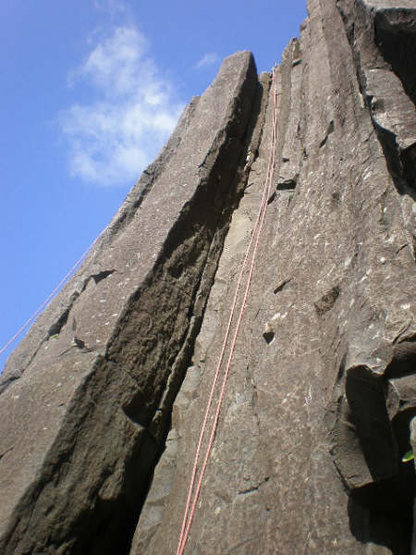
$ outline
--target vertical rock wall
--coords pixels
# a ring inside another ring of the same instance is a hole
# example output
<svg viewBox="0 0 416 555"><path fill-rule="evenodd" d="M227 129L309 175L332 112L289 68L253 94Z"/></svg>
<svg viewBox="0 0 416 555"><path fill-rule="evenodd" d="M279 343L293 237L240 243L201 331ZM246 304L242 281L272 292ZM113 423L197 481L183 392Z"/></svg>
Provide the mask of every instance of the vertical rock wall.
<svg viewBox="0 0 416 555"><path fill-rule="evenodd" d="M278 140L274 187L269 204L249 301L237 346L213 448L184 553L410 553L414 473L413 463L402 464L401 457L410 447L409 422L416 413L416 383L414 379L415 297L415 196L413 147L415 140L414 74L407 63L415 44L416 18L411 6L349 1L309 0L309 16L298 40L291 41L277 70ZM273 90L268 88L257 123L263 129L257 158L252 165L244 197L234 213L192 362L173 410L173 424L164 454L157 468L133 543L132 553L176 553L197 441L222 342L238 274L256 215L267 170L271 139Z"/></svg>
<svg viewBox="0 0 416 555"><path fill-rule="evenodd" d="M42 316L13 355L1 380L0 411L0 550L5 553L91 553L172 554L177 549L197 443L230 312L237 279L256 220L269 165L274 113L277 118L274 177L247 305L233 359L219 423L184 553L381 553L410 553L415 473L413 463L402 463L402 455L411 448L410 423L416 412L416 274L415 270L416 50L416 7L411 0L308 0L308 19L302 24L300 38L290 42L275 73L257 76L252 56L243 52L227 59L211 88L189 105L164 151L143 175L80 271Z"/></svg>

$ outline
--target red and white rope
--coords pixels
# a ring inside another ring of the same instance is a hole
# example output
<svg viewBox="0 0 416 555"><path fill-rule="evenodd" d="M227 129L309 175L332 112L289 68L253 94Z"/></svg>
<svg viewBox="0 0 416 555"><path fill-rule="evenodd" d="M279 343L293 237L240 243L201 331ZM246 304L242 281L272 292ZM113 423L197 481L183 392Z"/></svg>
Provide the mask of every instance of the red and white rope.
<svg viewBox="0 0 416 555"><path fill-rule="evenodd" d="M252 279L260 239L272 183L275 163L277 115L276 82L276 73L273 69L272 93L273 97L273 125L268 168L260 206L247 249L244 258L239 275L222 346L209 396L199 437L193 464L185 509L177 550L177 555L182 555L184 551L188 537L206 468L209 458L218 424L219 416L225 393L226 384L229 373L237 339L244 313ZM253 247L247 280L242 302L230 348L230 350L225 369L210 434L197 484L194 488L202 446L205 435L217 385L234 317L242 283L252 247Z"/></svg>

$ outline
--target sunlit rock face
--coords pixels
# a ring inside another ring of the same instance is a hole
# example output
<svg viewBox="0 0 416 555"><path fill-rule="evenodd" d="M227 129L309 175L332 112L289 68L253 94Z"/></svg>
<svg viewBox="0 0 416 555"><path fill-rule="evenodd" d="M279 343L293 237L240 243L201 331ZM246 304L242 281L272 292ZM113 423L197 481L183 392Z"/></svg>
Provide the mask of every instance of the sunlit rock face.
<svg viewBox="0 0 416 555"><path fill-rule="evenodd" d="M289 44L278 67L258 76L252 54L243 51L225 60L215 81L200 98L192 99L164 150L139 180L80 270L41 316L10 359L0 383L0 551L4 553L155 554L188 553L280 553L404 554L411 553L415 464L401 459L412 448L411 421L416 414L416 6L413 0L310 0L300 36ZM214 437L190 527L179 546L193 468L198 478L211 431ZM212 427L228 358L231 362L215 435ZM208 401L212 399L198 461L195 456ZM222 365L218 366L233 305L234 313ZM260 207L266 207L261 234L256 235ZM244 263L255 233L256 257ZM233 348L232 342L243 303L245 308ZM242 266L240 295L234 300Z"/></svg>

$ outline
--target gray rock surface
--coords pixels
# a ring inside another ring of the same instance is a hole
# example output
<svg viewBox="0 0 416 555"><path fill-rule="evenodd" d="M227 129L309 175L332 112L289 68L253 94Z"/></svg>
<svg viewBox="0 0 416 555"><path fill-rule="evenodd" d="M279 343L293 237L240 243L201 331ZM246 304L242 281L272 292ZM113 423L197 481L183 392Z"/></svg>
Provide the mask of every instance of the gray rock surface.
<svg viewBox="0 0 416 555"><path fill-rule="evenodd" d="M415 228L414 187L406 167L406 152L414 143L415 108L399 73L394 73L374 37L374 10L360 2L309 1L309 14L299 41L291 42L277 71L278 135L275 193L271 196L252 289L227 388L227 393L185 553L408 553L410 549L414 468L400 460L409 447L409 421L416 413L414 381L415 293L415 258L412 239ZM198 434L220 350L238 272L249 239L266 174L272 126L272 93L269 89L260 146L249 176L250 185L233 217L197 343L191 367L173 409L173 424L166 453L160 461L135 534L131 554L176 552ZM382 2L377 2L377 14L384 15Z"/></svg>
<svg viewBox="0 0 416 555"><path fill-rule="evenodd" d="M0 398L0 483L2 503L0 509L0 551L4 553L86 553L123 552L130 539L154 464L163 445L169 421L170 406L178 388L200 323L233 206L238 196L238 168L245 156L245 145L258 86L254 61L250 53L239 53L225 61L215 82L200 99L191 102L167 148L134 190L78 274L35 325L10 362L3 379L3 391Z"/></svg>
<svg viewBox="0 0 416 555"><path fill-rule="evenodd" d="M257 216L268 171L274 112L277 118L274 175L249 295L236 346L218 426L184 553L289 554L293 553L406 554L412 550L415 465L401 460L416 439L416 181L416 4L408 0L308 0L308 19L302 24L300 38L291 41L274 73L257 76L251 54L239 53L225 61L216 80L203 96L190 103L165 149L140 179L81 269L42 316L12 356L1 383L0 408L0 550L5 553L90 553L173 554L177 549L197 443L232 304L237 281Z"/></svg>

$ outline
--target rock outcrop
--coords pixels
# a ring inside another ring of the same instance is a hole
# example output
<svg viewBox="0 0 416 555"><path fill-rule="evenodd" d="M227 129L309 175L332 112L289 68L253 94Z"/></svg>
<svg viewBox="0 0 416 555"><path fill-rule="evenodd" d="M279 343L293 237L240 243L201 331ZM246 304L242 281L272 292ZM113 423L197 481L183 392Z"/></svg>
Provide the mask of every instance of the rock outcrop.
<svg viewBox="0 0 416 555"><path fill-rule="evenodd" d="M416 440L416 292L416 3L412 0L309 0L307 20L302 24L300 38L291 41L274 73L257 75L252 55L243 51L225 60L213 85L199 98L193 99L164 150L142 176L80 270L38 320L9 361L0 383L0 549L2 553L91 553L172 554L178 547L198 440L225 335L239 275L256 222L273 148L274 174L244 314L235 347L215 437L184 549L184 553L381 553L411 553L415 472L414 463L401 460ZM211 427L220 388L213 393L213 411L206 424Z"/></svg>

